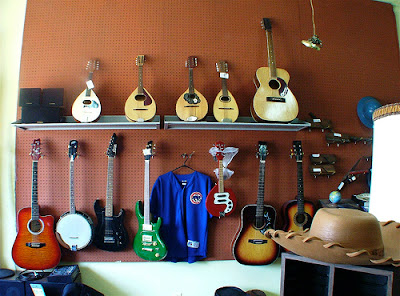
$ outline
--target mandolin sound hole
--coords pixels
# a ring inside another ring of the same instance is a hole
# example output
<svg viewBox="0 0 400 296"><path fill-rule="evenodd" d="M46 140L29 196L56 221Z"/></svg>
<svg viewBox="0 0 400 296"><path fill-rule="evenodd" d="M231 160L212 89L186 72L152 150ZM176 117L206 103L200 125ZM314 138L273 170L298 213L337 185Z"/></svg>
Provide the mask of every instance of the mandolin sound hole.
<svg viewBox="0 0 400 296"><path fill-rule="evenodd" d="M222 102L229 102L230 101L230 97L228 96L221 96L220 99Z"/></svg>
<svg viewBox="0 0 400 296"><path fill-rule="evenodd" d="M33 220L31 219L28 223L28 230L33 234L38 234L42 232L43 230L43 226L44 226L42 221L40 220Z"/></svg>
<svg viewBox="0 0 400 296"><path fill-rule="evenodd" d="M138 101L145 101L146 97L144 94L139 94L135 96L135 99Z"/></svg>
<svg viewBox="0 0 400 296"><path fill-rule="evenodd" d="M85 105L89 105L93 102L90 100L83 100L83 104Z"/></svg>
<svg viewBox="0 0 400 296"><path fill-rule="evenodd" d="M275 90L280 88L280 84L278 80L270 80L269 83L269 85L271 89L275 89Z"/></svg>

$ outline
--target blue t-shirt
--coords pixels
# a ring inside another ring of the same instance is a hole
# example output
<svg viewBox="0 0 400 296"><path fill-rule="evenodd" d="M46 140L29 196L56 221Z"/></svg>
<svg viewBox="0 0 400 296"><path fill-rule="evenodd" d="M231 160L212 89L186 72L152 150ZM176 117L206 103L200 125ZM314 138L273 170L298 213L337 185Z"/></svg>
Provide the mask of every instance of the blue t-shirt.
<svg viewBox="0 0 400 296"><path fill-rule="evenodd" d="M154 218L161 217L163 222L160 231L161 237L167 247L168 251L165 260L174 262L185 261L192 263L206 257L207 250L208 220L211 216L207 211L205 203L207 195L212 187L212 181L210 177L204 174L195 171L190 174L180 175L169 172L158 177L152 188L150 203L150 209Z"/></svg>

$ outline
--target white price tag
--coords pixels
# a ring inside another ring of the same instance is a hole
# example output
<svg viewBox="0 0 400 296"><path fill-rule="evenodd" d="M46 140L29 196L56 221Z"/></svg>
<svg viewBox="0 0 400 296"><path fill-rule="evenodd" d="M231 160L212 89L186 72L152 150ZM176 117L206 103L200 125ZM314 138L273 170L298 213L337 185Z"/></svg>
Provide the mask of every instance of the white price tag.
<svg viewBox="0 0 400 296"><path fill-rule="evenodd" d="M319 173L323 170L320 168L313 168L313 172L319 172Z"/></svg>
<svg viewBox="0 0 400 296"><path fill-rule="evenodd" d="M312 120L314 121L312 122L319 123L321 122L321 119L317 118Z"/></svg>
<svg viewBox="0 0 400 296"><path fill-rule="evenodd" d="M88 80L86 83L86 84L88 88L89 89L93 89L94 88L94 84L93 84L92 80Z"/></svg>
<svg viewBox="0 0 400 296"><path fill-rule="evenodd" d="M229 74L227 73L222 73L221 71L220 75L220 79L221 78L229 79Z"/></svg>
<svg viewBox="0 0 400 296"><path fill-rule="evenodd" d="M312 154L312 157L316 157L316 158L321 156L319 155L321 154Z"/></svg>
<svg viewBox="0 0 400 296"><path fill-rule="evenodd" d="M342 134L338 133L334 133L334 136L337 137L342 137Z"/></svg>
<svg viewBox="0 0 400 296"><path fill-rule="evenodd" d="M46 296L46 295L43 288L41 284L30 284L32 291L35 296Z"/></svg>

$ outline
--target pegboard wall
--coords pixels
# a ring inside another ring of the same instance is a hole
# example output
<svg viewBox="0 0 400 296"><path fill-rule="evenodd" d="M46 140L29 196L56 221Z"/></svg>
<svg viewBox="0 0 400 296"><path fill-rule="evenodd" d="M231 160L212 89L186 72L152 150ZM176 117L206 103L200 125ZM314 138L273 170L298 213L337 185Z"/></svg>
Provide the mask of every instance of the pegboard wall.
<svg viewBox="0 0 400 296"><path fill-rule="evenodd" d="M391 5L368 0L334 1L314 1L318 34L324 43L320 52L304 47L300 41L312 36L311 9L307 0L191 1L164 1L54 0L34 1L28 0L21 62L20 87L61 87L65 89L64 98L65 115L71 115L71 106L75 99L85 88L87 61L92 58L100 59L100 69L94 73L95 91L102 104L102 115L123 115L125 101L137 86L136 55L146 54L143 84L157 102L157 115L175 115L175 103L188 86L188 74L185 64L187 56L198 56L198 67L194 69L194 85L207 99L211 116L213 99L222 87L214 64L219 60L226 60L229 65L228 89L232 92L238 104L241 116L250 116L250 104L255 92L252 80L257 68L268 65L265 32L259 23L263 17L271 18L277 67L287 70L291 76L289 86L296 97L300 108L299 119L306 119L309 112L332 120L335 131L367 137L373 133L359 121L356 111L358 100L365 96L374 96L383 104L395 101L399 86L399 55L395 22ZM255 156L258 141L267 141L269 149L266 165L265 203L273 206L279 214L283 202L295 198L297 191L296 161L289 158L293 140L301 140L305 155L303 165L305 198L311 200L326 199L359 157L371 155L371 145L351 144L327 147L322 131L278 132L238 131L161 130L119 130L17 131L16 210L30 205L31 189L31 170L30 145L35 138L41 139L44 158L39 161L39 202L42 215L51 214L57 219L69 209L69 160L66 150L71 139L79 141L78 156L75 163L75 192L77 209L86 212L95 220L93 204L96 199L106 200L107 159L106 152L113 131L119 136L114 178L114 209L124 208L127 212L125 223L132 241L138 227L134 211L135 201L143 199L144 165L142 150L150 139L157 145L156 156L151 162L151 186L158 176L182 164L181 154L195 152L188 165L216 180L213 170L218 166L207 151L217 141L223 141L228 146L239 147L239 152L228 167L236 172L225 184L235 192L238 202L236 213L222 219L211 218L209 229L208 260L232 259L231 244L239 224L241 207L257 202L258 163ZM63 261L141 261L130 246L124 252L112 253L99 250L92 245L78 252L63 251ZM329 153L337 155L336 174L330 178L313 178L308 172L310 153ZM341 192L345 198L368 189L362 179L348 186ZM276 223L278 228L282 225L282 216L278 215Z"/></svg>

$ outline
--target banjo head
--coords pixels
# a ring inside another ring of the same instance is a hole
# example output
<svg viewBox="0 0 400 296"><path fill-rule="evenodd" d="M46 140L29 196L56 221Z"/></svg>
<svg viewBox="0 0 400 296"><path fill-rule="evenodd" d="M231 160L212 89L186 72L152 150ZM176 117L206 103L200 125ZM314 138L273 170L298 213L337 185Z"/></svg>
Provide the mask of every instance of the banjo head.
<svg viewBox="0 0 400 296"><path fill-rule="evenodd" d="M56 230L57 238L62 246L71 250L76 251L84 248L89 245L92 241L93 235L93 223L89 216L85 214L78 212L74 214L70 214L69 212L62 216L57 223Z"/></svg>

